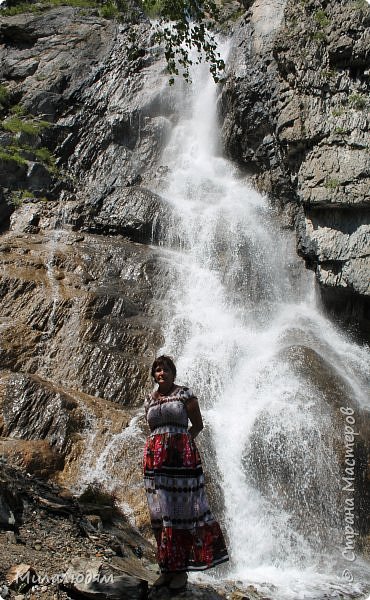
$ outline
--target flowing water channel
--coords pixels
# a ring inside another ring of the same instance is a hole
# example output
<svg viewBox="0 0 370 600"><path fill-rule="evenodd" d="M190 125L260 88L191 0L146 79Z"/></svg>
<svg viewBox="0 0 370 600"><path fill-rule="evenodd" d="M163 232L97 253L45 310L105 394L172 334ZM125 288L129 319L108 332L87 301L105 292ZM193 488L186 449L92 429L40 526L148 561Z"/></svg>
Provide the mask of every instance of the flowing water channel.
<svg viewBox="0 0 370 600"><path fill-rule="evenodd" d="M338 458L341 439L340 406L368 406L366 391L369 372L367 351L348 340L320 311L315 296L313 275L296 255L293 232L282 231L265 198L254 191L233 165L222 156L218 135L217 112L217 89L204 68L196 68L191 86L175 90L182 117L174 128L161 162L169 167L168 179L160 191L172 206L173 216L157 244L163 257L171 266L164 303L164 328L165 342L161 351L174 356L178 369L178 382L192 386L199 398L208 432L201 435L199 442L212 477L222 486L223 524L229 543L231 561L227 571L213 574L216 579L227 578L254 585L274 599L358 597L369 588L368 567L360 557L350 563L343 558L343 516L342 467Z"/></svg>

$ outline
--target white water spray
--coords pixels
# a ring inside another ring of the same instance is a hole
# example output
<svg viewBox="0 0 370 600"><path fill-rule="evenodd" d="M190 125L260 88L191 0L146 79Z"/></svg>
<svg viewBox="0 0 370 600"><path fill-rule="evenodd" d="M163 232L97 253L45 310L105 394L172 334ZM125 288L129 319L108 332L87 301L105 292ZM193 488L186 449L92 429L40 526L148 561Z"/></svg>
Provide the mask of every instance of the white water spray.
<svg viewBox="0 0 370 600"><path fill-rule="evenodd" d="M133 440L143 437L138 423L140 416L136 415L130 421L126 428L118 433L109 436L100 454L96 455L91 453L87 458L88 462L85 467L83 475L79 483L82 489L92 482L97 482L103 485L107 491L114 491L118 481L111 476L119 455L122 451L122 447L127 443L132 443ZM92 432L87 442L86 446L91 448L94 444L96 433L96 426Z"/></svg>
<svg viewBox="0 0 370 600"><path fill-rule="evenodd" d="M170 167L169 181L162 192L174 208L173 225L168 227L160 243L174 270L167 292L165 342L162 351L175 357L178 368L178 380L191 385L197 391L212 438L224 495L226 528L232 560L228 577L255 584L271 594L275 585L274 598L322 598L324 589L336 598L342 593L349 598L365 589L366 582L359 559L357 579L350 585L341 580L340 547L341 540L340 503L341 474L336 452L337 439L333 432L333 411L328 400L335 385L346 400L365 406L367 402L365 381L369 375L367 350L348 341L319 311L315 304L313 274L306 271L296 255L292 235L280 230L266 201L241 178L234 167L219 154L216 112L216 87L201 67L194 73L182 111L183 117L174 130L162 162Z"/></svg>

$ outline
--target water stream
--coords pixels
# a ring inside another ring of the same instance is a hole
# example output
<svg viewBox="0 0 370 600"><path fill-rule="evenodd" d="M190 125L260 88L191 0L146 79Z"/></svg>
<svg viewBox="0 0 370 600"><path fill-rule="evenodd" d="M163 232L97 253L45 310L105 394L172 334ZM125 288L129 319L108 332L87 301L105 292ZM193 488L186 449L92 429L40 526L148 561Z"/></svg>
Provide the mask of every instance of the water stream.
<svg viewBox="0 0 370 600"><path fill-rule="evenodd" d="M205 455L215 452L218 469L212 475L220 480L224 498L224 527L228 537L231 557L229 571L215 574L216 579L224 577L255 585L275 599L355 597L369 587L368 566L358 557L351 565L342 558L343 535L341 466L337 450L340 443L340 424L336 427L333 397L344 405L369 406L366 391L369 371L367 350L353 343L321 314L315 298L314 277L297 257L293 234L280 228L265 198L254 191L233 165L223 158L219 143L216 111L217 89L204 68L198 67L192 77L193 83L185 89L178 83L177 98L182 118L174 128L161 162L169 167L168 178L161 191L173 207L174 215L159 242L163 258L171 263L173 271L164 303L165 343L161 350L175 358L178 369L178 382L189 385L196 390L211 438L209 448L202 448Z"/></svg>
<svg viewBox="0 0 370 600"><path fill-rule="evenodd" d="M86 407L85 416L88 434L85 441L86 449L84 457L84 468L74 486L74 491L79 494L86 490L89 485L98 486L103 486L104 490L116 495L116 503L134 528L136 526L134 512L131 505L116 494L122 486L122 480L129 484L130 489L133 494L142 483L140 476L139 485L135 477L137 469L135 468L138 462L137 447L144 444L145 438L138 424L142 414L133 416L125 428L117 433L111 433L112 424L108 418L105 423L104 433L99 429L97 417ZM90 452L93 447L98 448L98 452ZM99 435L104 439L99 440Z"/></svg>

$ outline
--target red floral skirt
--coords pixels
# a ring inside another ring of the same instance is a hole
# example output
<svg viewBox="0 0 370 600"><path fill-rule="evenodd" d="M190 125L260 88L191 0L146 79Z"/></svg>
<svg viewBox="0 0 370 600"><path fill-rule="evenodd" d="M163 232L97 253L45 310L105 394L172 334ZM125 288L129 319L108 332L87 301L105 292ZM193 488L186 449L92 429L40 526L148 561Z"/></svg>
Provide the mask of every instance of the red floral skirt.
<svg viewBox="0 0 370 600"><path fill-rule="evenodd" d="M200 457L194 442L186 429L175 433L163 433L153 434L148 437L144 452L144 480L152 526L157 543L157 559L162 572L201 570L208 569L228 560L226 545L219 525L211 513L205 491L204 478Z"/></svg>

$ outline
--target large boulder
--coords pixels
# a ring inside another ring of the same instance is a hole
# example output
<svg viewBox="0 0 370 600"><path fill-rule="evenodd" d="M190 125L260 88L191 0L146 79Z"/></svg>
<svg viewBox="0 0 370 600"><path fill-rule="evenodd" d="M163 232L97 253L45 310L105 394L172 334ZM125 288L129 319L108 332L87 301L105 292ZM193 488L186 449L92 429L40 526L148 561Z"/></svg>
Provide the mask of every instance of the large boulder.
<svg viewBox="0 0 370 600"><path fill-rule="evenodd" d="M137 242L147 243L156 240L169 223L172 217L173 210L168 202L160 196L144 188L136 186L125 188L117 188L103 196L94 197L87 200L83 206L77 206L71 216L66 218L75 226L84 231L89 231L105 235L123 235Z"/></svg>

